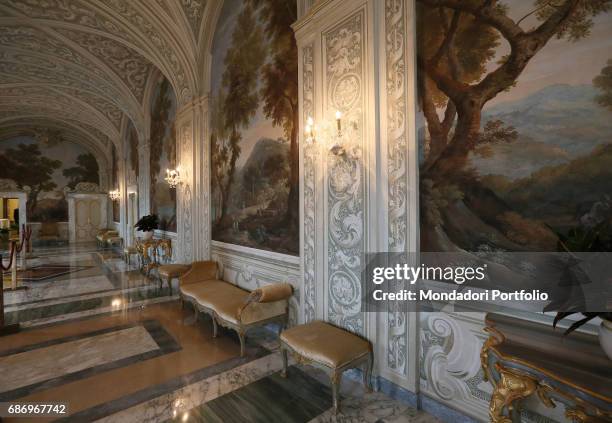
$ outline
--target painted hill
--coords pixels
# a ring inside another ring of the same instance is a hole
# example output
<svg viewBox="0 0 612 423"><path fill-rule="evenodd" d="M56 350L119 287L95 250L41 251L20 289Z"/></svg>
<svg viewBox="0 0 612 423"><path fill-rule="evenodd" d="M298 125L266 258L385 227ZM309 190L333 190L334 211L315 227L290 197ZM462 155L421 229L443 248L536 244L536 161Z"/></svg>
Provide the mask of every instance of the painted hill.
<svg viewBox="0 0 612 423"><path fill-rule="evenodd" d="M576 86L560 84L547 87L519 101L504 103L483 111L483 122L492 119L502 120L505 124L514 126L519 133L519 139L513 144L494 146L494 155L490 158L485 159L473 157L472 162L481 174L499 174L514 179L525 177L544 167L559 165L590 153L596 146L612 142L612 116L609 111L597 105L594 101L597 91L592 85L580 85Z"/></svg>
<svg viewBox="0 0 612 423"><path fill-rule="evenodd" d="M588 155L580 157L562 165L543 168L528 177L516 180L503 186L499 185L494 189L508 202L527 216L539 218L546 217L554 217L572 220L588 211L593 203L601 200L612 192L612 144L605 144L597 147ZM485 178L484 183L490 186L496 182Z"/></svg>

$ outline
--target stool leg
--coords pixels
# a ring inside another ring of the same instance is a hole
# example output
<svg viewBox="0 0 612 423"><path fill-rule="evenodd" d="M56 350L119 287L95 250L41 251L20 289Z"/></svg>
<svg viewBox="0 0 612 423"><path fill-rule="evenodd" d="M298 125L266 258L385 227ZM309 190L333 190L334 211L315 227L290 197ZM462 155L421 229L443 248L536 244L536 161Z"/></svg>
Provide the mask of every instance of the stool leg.
<svg viewBox="0 0 612 423"><path fill-rule="evenodd" d="M244 357L245 351L246 334L242 331L239 331L238 334L240 341L240 357Z"/></svg>
<svg viewBox="0 0 612 423"><path fill-rule="evenodd" d="M172 294L172 277L169 276L167 279L167 282L170 293L171 296Z"/></svg>
<svg viewBox="0 0 612 423"><path fill-rule="evenodd" d="M333 415L337 415L339 411L339 390L341 382L342 376L342 372L338 371L339 370L334 370L331 376L332 391L333 411Z"/></svg>
<svg viewBox="0 0 612 423"><path fill-rule="evenodd" d="M285 378L287 377L288 357L288 352L286 348L281 347L281 353L283 364L283 368L281 372L281 377Z"/></svg>
<svg viewBox="0 0 612 423"><path fill-rule="evenodd" d="M216 338L218 335L218 325L216 320L214 316L212 316L213 328L213 338Z"/></svg>
<svg viewBox="0 0 612 423"><path fill-rule="evenodd" d="M370 353L363 372L363 378L364 388L366 392L372 392L371 385L371 374L373 362L373 357L371 353Z"/></svg>

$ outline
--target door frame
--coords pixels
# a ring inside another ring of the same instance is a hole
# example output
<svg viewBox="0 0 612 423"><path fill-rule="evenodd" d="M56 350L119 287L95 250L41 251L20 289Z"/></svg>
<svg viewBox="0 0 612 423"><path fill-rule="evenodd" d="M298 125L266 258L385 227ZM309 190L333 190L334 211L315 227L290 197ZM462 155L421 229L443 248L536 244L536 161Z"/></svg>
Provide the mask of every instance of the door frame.
<svg viewBox="0 0 612 423"><path fill-rule="evenodd" d="M66 195L68 203L69 220L68 224L69 230L69 239L70 243L76 242L76 199L93 200L100 200L100 218L99 229L107 228L109 226L108 217L108 198L107 194L99 193L69 193Z"/></svg>

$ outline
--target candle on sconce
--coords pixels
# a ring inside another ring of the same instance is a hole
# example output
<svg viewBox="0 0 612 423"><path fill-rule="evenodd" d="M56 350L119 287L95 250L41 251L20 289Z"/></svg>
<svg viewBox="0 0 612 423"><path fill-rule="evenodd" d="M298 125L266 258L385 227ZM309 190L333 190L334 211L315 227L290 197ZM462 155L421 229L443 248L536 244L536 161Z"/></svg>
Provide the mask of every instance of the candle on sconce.
<svg viewBox="0 0 612 423"><path fill-rule="evenodd" d="M335 116L337 124L337 129L340 134L341 131L341 122L342 114L340 111L336 111Z"/></svg>

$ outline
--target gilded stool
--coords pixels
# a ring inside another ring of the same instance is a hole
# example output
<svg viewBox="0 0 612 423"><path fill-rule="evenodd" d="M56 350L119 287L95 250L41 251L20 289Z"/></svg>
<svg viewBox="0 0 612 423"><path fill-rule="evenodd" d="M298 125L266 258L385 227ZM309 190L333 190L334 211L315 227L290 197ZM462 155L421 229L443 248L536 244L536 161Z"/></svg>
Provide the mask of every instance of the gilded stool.
<svg viewBox="0 0 612 423"><path fill-rule="evenodd" d="M173 278L179 278L189 270L191 266L187 265L179 264L165 264L167 265L162 265L157 268L159 276L162 280L164 279L166 280L171 294L172 294L172 287L171 283Z"/></svg>
<svg viewBox="0 0 612 423"><path fill-rule="evenodd" d="M370 342L352 333L322 321L315 321L310 323L296 326L282 332L280 336L280 343L283 362L283 369L281 376L286 377L287 373L288 352L292 353L298 363L305 364L324 369L330 373L332 388L334 415L339 412L339 391L342 375L347 369L363 367L363 382L366 390L370 391L370 378L373 360L373 350Z"/></svg>

